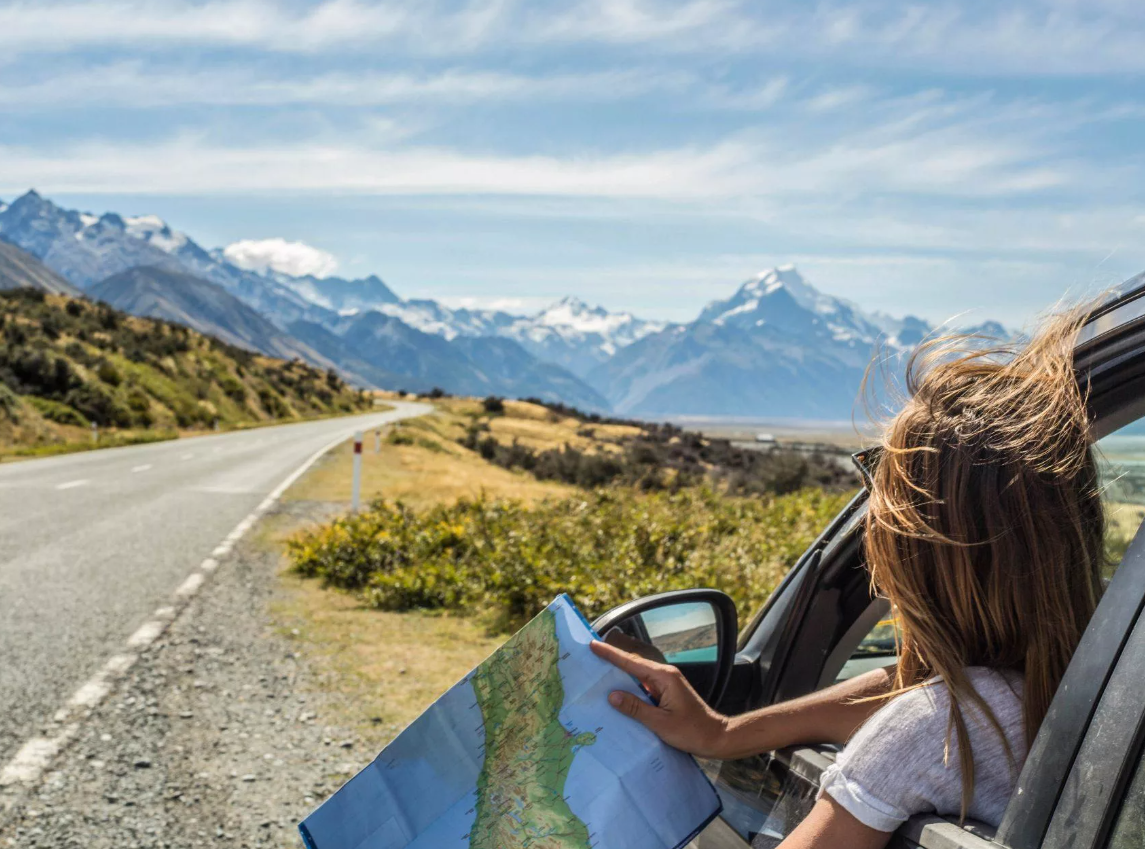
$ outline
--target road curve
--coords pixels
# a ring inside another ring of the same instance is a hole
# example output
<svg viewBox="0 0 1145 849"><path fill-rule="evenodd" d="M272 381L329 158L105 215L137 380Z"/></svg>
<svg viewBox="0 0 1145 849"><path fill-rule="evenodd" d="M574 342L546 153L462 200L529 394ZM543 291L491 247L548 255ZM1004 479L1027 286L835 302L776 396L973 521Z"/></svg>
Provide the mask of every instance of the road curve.
<svg viewBox="0 0 1145 849"><path fill-rule="evenodd" d="M394 401L392 411L54 457L0 466L0 764L8 760L68 699L174 591L184 579L273 489L321 448L343 435L430 411L429 405Z"/></svg>

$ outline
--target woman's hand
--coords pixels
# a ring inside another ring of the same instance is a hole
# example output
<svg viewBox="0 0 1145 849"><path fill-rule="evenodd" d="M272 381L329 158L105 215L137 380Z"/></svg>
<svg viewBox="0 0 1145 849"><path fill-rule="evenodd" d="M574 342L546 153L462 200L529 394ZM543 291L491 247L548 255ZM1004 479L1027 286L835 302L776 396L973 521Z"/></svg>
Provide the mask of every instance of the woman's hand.
<svg viewBox="0 0 1145 849"><path fill-rule="evenodd" d="M657 701L657 705L651 705L630 692L616 691L610 694L609 701L613 707L644 725L666 743L683 751L703 757L721 758L726 741L727 718L713 710L698 695L678 669L631 654L601 641L592 641L591 648L596 655L634 676Z"/></svg>

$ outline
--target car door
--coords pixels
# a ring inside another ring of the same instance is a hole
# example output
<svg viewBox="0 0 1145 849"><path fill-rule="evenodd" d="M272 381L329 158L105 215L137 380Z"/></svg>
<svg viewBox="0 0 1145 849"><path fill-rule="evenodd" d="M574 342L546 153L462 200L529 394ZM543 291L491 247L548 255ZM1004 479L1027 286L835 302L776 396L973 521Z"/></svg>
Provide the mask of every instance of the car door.
<svg viewBox="0 0 1145 849"><path fill-rule="evenodd" d="M804 554L763 608L742 631L728 679L715 706L726 713L740 713L805 694L895 658L887 640L890 612L885 601L871 598L861 556L860 533L866 495L861 491ZM1145 542L1125 555L1125 563L1140 561L1141 566L1118 570L1033 747L1015 796L998 831L971 823L963 826L934 817L919 817L900 829L893 845L913 847L962 847L980 849L1000 844L1019 849L1041 847L1059 802L1059 792L1088 729L1092 708L1100 697L1145 593ZM1110 550L1116 564L1145 515L1145 429L1139 421L1145 413L1145 279L1137 279L1093 318L1079 337L1075 363L1093 414L1099 449L1114 447L1113 460L1102 460L1111 518ZM693 843L695 849L738 849L777 846L814 804L820 775L838 751L832 746L815 746L761 754L738 760L701 762L723 799L724 811Z"/></svg>

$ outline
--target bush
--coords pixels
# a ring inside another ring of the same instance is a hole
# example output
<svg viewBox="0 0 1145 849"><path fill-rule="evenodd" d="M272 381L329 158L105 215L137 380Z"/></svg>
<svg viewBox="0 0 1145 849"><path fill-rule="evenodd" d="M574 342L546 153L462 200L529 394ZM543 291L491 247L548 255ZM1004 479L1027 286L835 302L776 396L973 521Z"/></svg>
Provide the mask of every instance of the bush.
<svg viewBox="0 0 1145 849"><path fill-rule="evenodd" d="M113 387L118 387L122 381L122 377L113 363L107 360L102 360L97 367L97 377L103 382Z"/></svg>
<svg viewBox="0 0 1145 849"><path fill-rule="evenodd" d="M652 494L616 487L530 507L515 501L478 499L416 512L399 503L376 502L369 510L294 537L287 544L294 568L301 574L320 578L325 584L360 593L370 605L387 610L426 608L493 611L501 627L513 629L535 614L561 592L568 592L590 617L632 598L666 590L705 586L721 589L734 598L742 618L754 612L848 496L813 490L766 498L730 498L706 488Z"/></svg>
<svg viewBox="0 0 1145 849"><path fill-rule="evenodd" d="M27 400L40 414L44 418L59 424L88 428L90 421L73 408L65 404L47 399L34 396L28 396Z"/></svg>
<svg viewBox="0 0 1145 849"><path fill-rule="evenodd" d="M496 396L487 396L483 402L483 408L486 414L499 415L504 413L505 409L503 399Z"/></svg>
<svg viewBox="0 0 1145 849"><path fill-rule="evenodd" d="M64 403L78 411L89 420L101 426L130 427L134 421L130 410L119 402L110 392L96 384L82 384L68 392L64 399Z"/></svg>
<svg viewBox="0 0 1145 849"><path fill-rule="evenodd" d="M7 386L0 381L0 415L12 421L19 421L19 408L20 406L19 397Z"/></svg>

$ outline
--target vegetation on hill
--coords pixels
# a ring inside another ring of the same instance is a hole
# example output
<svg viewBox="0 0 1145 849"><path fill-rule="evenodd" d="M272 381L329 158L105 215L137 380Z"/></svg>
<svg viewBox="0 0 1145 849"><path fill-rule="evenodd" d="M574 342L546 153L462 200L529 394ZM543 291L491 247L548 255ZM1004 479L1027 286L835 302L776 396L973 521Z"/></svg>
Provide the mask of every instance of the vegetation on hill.
<svg viewBox="0 0 1145 849"><path fill-rule="evenodd" d="M568 592L591 617L636 596L672 589L710 585L731 594L744 618L753 612L854 489L855 480L846 470L828 470L829 460L800 458L807 468L769 486L761 472L748 487L736 476L749 461L733 446L668 427L618 420L589 424L573 410L519 401L449 398L438 401L438 415L407 422L391 431L379 454L366 453L366 495L378 498L370 509L297 535L287 546L297 572L358 595L373 607L386 610L438 609L491 614L498 630L517 626L562 592ZM606 481L584 479L578 474L537 475L540 458L555 457L596 464L614 463L623 472ZM346 479L350 455L338 455L315 473L312 484L329 498L333 479ZM794 461L789 453L743 452L773 459L772 471ZM538 459L536 464L497 462L501 452Z"/></svg>
<svg viewBox="0 0 1145 849"><path fill-rule="evenodd" d="M489 397L482 403L487 416L475 418L462 440L463 446L476 451L486 460L504 468L525 470L542 480L554 480L589 488L615 483L629 484L644 490L680 489L708 480L729 494L788 493L810 486L839 490L852 485L853 473L825 455L787 450L754 450L737 447L727 439L706 437L668 423L656 424L586 414L565 405L543 403L532 398L528 403L542 405L554 421L571 418L581 423L577 433L593 440L600 425L612 425L628 429L623 434L604 438L604 444L581 448L569 444L537 451L515 439L507 444L491 433L490 416L501 415L504 411L503 400Z"/></svg>
<svg viewBox="0 0 1145 849"><path fill-rule="evenodd" d="M331 525L294 538L289 545L296 567L302 574L321 578L327 585L360 592L367 603L385 610L436 609L493 610L501 627L516 628L564 591L570 594L590 617L621 603L654 592L703 586L719 588L734 598L742 618L752 614L833 514L839 510L848 496L811 489L783 496L729 497L705 486L668 493L637 492L625 487L604 488L530 506L512 499L468 499L418 512L399 503L376 502L370 510L335 520Z"/></svg>
<svg viewBox="0 0 1145 849"><path fill-rule="evenodd" d="M298 362L275 360L227 344L174 323L131 317L107 305L25 289L0 291L0 447L49 448L88 441L90 424L123 432L108 435L110 441L145 439L180 429L227 427L348 412L369 407L372 401L344 383L339 376Z"/></svg>

